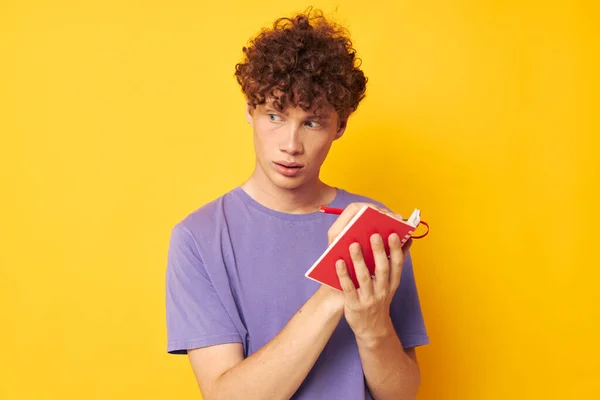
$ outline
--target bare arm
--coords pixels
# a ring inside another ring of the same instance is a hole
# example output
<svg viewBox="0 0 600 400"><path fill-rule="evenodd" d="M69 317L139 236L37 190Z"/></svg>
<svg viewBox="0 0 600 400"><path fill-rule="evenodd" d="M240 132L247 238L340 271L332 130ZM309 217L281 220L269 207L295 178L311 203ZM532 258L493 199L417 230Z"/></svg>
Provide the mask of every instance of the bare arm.
<svg viewBox="0 0 600 400"><path fill-rule="evenodd" d="M390 322L390 329L384 336L370 340L357 340L360 355L366 381L374 400L385 400L389 399L400 400L415 399L420 383L420 373L414 348L404 349Z"/></svg>
<svg viewBox="0 0 600 400"><path fill-rule="evenodd" d="M191 350L188 352L193 370L205 400L266 399L289 399L299 387L310 371L343 315L343 302L329 287L321 287L315 293L299 310L277 336L255 353L244 360L241 344L226 344Z"/></svg>

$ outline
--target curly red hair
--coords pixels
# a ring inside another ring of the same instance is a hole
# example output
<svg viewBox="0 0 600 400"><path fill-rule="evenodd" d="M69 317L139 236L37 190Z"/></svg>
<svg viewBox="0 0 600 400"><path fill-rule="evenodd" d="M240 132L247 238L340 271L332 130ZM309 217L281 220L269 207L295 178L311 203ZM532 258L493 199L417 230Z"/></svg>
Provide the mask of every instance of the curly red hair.
<svg viewBox="0 0 600 400"><path fill-rule="evenodd" d="M367 78L359 68L360 63L346 29L325 19L321 11L316 11L312 17L309 13L302 13L290 18L280 18L275 21L272 29L264 29L249 43L248 47L243 47L244 60L236 65L235 76L246 97L247 103L254 108L271 100L274 107L281 111L285 110L288 106L300 106L305 112L315 106L320 107L326 99L343 119L356 110L360 102L365 96Z"/></svg>

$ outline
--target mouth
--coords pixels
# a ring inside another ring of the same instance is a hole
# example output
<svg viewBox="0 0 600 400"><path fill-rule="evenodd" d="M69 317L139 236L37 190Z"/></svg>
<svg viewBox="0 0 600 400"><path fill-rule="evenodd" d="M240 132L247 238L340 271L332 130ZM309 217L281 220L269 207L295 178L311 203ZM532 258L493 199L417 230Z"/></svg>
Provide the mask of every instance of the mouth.
<svg viewBox="0 0 600 400"><path fill-rule="evenodd" d="M278 172L283 175L287 177L291 177L295 176L299 174L303 167L303 165L298 163L278 162L274 162L274 164Z"/></svg>
<svg viewBox="0 0 600 400"><path fill-rule="evenodd" d="M302 165L298 163L293 163L279 162L275 162L275 164L279 165L286 168L302 168Z"/></svg>

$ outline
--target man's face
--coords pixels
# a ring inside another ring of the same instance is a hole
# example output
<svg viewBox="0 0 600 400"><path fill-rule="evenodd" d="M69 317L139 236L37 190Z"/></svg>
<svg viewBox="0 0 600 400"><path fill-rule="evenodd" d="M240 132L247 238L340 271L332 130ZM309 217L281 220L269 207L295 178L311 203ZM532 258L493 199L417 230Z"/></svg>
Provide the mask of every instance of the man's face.
<svg viewBox="0 0 600 400"><path fill-rule="evenodd" d="M318 109L304 111L299 107L289 107L283 112L279 112L268 102L255 108L247 105L247 120L253 126L255 151L258 165L257 172L263 174L265 178L279 188L291 190L298 188L307 183L318 182L320 169L330 149L332 142L343 135L347 121L341 121L337 112L328 102Z"/></svg>

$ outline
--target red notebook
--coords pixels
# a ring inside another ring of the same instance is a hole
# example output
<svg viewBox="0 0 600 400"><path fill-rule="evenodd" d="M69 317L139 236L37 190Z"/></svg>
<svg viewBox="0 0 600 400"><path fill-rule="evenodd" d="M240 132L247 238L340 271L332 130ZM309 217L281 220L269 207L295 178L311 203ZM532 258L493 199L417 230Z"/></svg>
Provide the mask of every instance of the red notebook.
<svg viewBox="0 0 600 400"><path fill-rule="evenodd" d="M356 241L360 244L364 259L370 273L374 276L375 263L370 242L370 236L375 233L379 233L383 237L385 250L389 258L389 247L386 239L394 232L399 235L402 245L409 239L421 222L419 209L415 209L411 217L404 221L369 206L364 206L354 217L320 257L306 273L305 277L342 291L336 271L335 264L340 258L345 261L350 276L357 288L359 287L354 268L349 252L349 246ZM424 237L428 232L420 237Z"/></svg>

